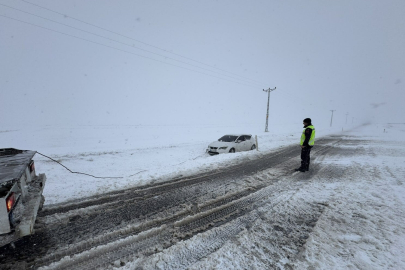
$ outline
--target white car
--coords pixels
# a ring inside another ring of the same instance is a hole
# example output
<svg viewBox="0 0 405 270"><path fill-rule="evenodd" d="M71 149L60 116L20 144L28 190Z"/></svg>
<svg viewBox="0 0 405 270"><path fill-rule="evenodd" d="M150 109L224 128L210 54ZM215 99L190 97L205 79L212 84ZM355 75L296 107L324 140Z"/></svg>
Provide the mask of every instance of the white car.
<svg viewBox="0 0 405 270"><path fill-rule="evenodd" d="M256 147L255 139L250 135L239 134L237 135L225 135L216 141L211 143L208 147L207 152L211 155L223 153L232 153L242 151L254 150Z"/></svg>

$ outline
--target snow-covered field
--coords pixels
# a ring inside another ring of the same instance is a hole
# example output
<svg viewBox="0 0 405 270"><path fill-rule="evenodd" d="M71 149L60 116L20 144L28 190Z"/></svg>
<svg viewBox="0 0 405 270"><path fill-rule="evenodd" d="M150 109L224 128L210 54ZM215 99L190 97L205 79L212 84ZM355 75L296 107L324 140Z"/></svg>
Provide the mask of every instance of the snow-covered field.
<svg viewBox="0 0 405 270"><path fill-rule="evenodd" d="M345 134L358 137L359 145L342 146L349 150L360 149L365 151L362 155L338 156L326 158L320 162L327 165L332 171L341 170L337 175L329 174L328 178L317 177L297 192L291 199L296 203L305 203L313 201L325 202L329 205L318 221L306 244L305 249L297 261L290 264L295 269L405 269L405 125L390 126L389 133L379 133L377 128L371 127ZM212 269L223 269L227 268L242 269L266 269L266 254L262 254L264 246L271 250L273 245L268 241L269 236L275 232L271 225L264 222L266 218L271 218L271 208L264 207L258 210L264 213L264 219L259 219L250 230L246 230L238 236L238 240L227 245L190 269L207 269L198 265L215 265ZM288 258L280 258L280 269L288 269ZM366 145L361 140L370 140Z"/></svg>
<svg viewBox="0 0 405 270"><path fill-rule="evenodd" d="M142 262L143 269L330 269L405 269L405 138L405 124L399 125L384 125L387 133L383 133L381 127L369 126L345 133L348 144L342 144L337 147L344 149L337 155L329 155L314 162L323 168L305 184L293 185L288 199L279 204L272 200L251 213L224 226L229 228L216 228L179 243L143 262L139 260L127 265L125 269L132 269ZM301 228L294 219L298 216L307 217L314 213L309 207L315 204L325 206L316 222L315 226L308 236L300 236L305 242L304 248L300 250L294 243L294 232L285 231L292 227ZM215 245L223 246L191 265L186 265L191 261L183 261L192 254L200 253L207 245L215 250ZM240 225L247 226L230 241L221 244L221 232ZM291 256L296 250L300 251L298 256ZM281 179L286 182L290 179Z"/></svg>
<svg viewBox="0 0 405 270"><path fill-rule="evenodd" d="M100 177L121 177L119 178L94 178L78 174L73 174L54 162L39 155L35 157L37 173L45 173L47 177L46 187L44 193L46 198L45 205L52 204L83 197L169 179L183 175L188 175L225 166L246 156L259 155L282 146L299 142L300 134L302 127L300 123L296 125L269 126L270 133L265 133L263 126L246 125L242 127L230 126L70 126L16 127L3 127L0 131L0 137L1 147L11 147L20 149L35 150L60 162L72 171L85 173ZM258 136L259 151L254 151L214 156L209 156L205 151L208 144L226 134L246 133ZM333 133L340 133L343 128L333 128L316 126L318 137Z"/></svg>
<svg viewBox="0 0 405 270"><path fill-rule="evenodd" d="M317 129L317 137L333 134L343 136L343 140L332 147L336 150L319 156L314 155L313 165L319 168L314 175L297 173L279 180L278 185L282 189L281 196L267 199L256 209L228 223L196 235L148 257L132 258L121 269L176 269L405 269L405 123L363 126L347 130L322 128ZM119 176L124 178L100 179L70 173L57 164L39 156L36 160L37 171L46 173L48 180L45 190L47 204L57 203L82 197L206 171L236 163L245 159L257 158L280 147L298 142L301 128L295 126L273 127L268 134L248 126L241 130L234 127L138 126L87 126L83 127L52 127L24 129L3 129L0 134L3 146L36 150L54 158L73 170L101 176ZM211 157L204 152L209 143L227 133L240 133L258 134L259 150ZM308 226L300 225L301 218L310 222ZM271 167L263 175L272 173ZM312 230L303 233L304 227ZM225 233L229 235L224 238L220 237ZM261 193L266 194L266 187Z"/></svg>

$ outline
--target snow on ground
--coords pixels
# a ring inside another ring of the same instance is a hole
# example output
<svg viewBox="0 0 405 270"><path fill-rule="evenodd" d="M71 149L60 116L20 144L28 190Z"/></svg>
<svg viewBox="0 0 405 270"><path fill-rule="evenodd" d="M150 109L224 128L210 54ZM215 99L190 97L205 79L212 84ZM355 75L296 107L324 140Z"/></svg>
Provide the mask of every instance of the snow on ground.
<svg viewBox="0 0 405 270"><path fill-rule="evenodd" d="M90 126L65 126L21 127L2 127L0 131L0 147L11 147L20 149L35 150L60 162L73 171L104 177L123 177L104 179L70 173L58 164L39 155L35 157L37 173L46 173L47 181L44 193L46 198L45 205L52 204L83 197L168 179L191 174L202 172L220 167L224 167L241 159L259 155L285 145L298 143L302 127L300 123L296 125L270 126L268 133L263 132L264 127L259 127L251 125L237 126ZM259 151L253 151L231 154L224 154L212 157L205 153L208 144L226 134L236 134L243 133L258 135ZM341 126L333 129L315 125L317 129L317 137L332 133L337 133L341 131Z"/></svg>
<svg viewBox="0 0 405 270"><path fill-rule="evenodd" d="M405 124L368 125L342 133L350 144L341 144L337 146L345 150L338 155L327 155L322 159L314 159L322 168L319 174L292 193L288 206L304 215L309 211L304 207L316 203L326 204L325 210L321 213L298 258L293 259L284 255L291 253L295 246L286 246L271 242L275 233L273 220L274 204L262 205L254 214L258 216L250 226L235 235L233 240L222 244L219 249L190 265L178 265L180 270L186 267L190 269L268 269L268 265L276 265L281 269L405 269ZM247 125L243 129L232 127L143 126L86 126L82 127L39 127L27 129L9 128L0 130L1 146L35 150L53 157L73 170L101 176L123 176L123 179L99 179L71 174L60 166L41 157L36 158L37 172L46 172L48 179L45 190L48 204L162 180L173 177L201 172L249 158L256 157L282 146L299 142L301 126L272 127L267 134ZM209 156L205 152L207 145L224 134L244 132L259 136L259 151ZM165 269L171 258L182 255L179 251L199 246L199 241L205 241L214 235L218 227L175 245L151 258L149 266L155 269ZM317 128L317 137L333 133L341 135L341 127L336 130ZM124 268L130 269L135 265L128 263ZM281 212L288 205L279 205Z"/></svg>
<svg viewBox="0 0 405 270"><path fill-rule="evenodd" d="M387 133L383 133L376 127L363 128L360 132L349 132L348 135L356 136L360 140L367 139L368 143L361 141L356 145L346 146L350 148L362 147L364 154L347 157L327 158L321 162L330 166L336 166L346 171L345 176L334 183L328 184L327 181L314 182L309 191L313 196L321 196L328 193L330 203L327 210L318 222L308 242L301 261L296 265L296 269L405 269L405 124L400 125L384 125Z"/></svg>
<svg viewBox="0 0 405 270"><path fill-rule="evenodd" d="M381 127L369 126L346 133L345 141L337 147L347 150L335 155L331 154L314 162L322 168L306 184L302 184L289 200L278 206L271 201L249 215L256 216L255 221L239 233L230 241L219 243L221 238L216 242L220 248L192 265L183 264L182 258L187 254L194 254L203 243L216 236L220 227L197 235L187 241L183 241L147 259L146 269L312 269L405 269L405 124L400 125L385 125L387 133L383 133ZM290 221L289 215L294 212L304 216L312 212L305 208L318 203L326 206L309 235L304 246L299 255L290 257L296 247L291 239L291 231L283 237L283 229L274 229ZM125 265L125 270L135 267L138 261ZM283 211L288 215L283 217Z"/></svg>

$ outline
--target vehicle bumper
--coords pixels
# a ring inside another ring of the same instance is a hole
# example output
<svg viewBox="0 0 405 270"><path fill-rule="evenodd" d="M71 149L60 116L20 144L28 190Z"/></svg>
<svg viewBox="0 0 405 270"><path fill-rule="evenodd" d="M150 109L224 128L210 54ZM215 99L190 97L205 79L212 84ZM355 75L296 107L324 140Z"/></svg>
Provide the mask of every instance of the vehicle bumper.
<svg viewBox="0 0 405 270"><path fill-rule="evenodd" d="M229 147L226 149L207 149L207 153L211 155L215 155L223 153L228 153L230 148Z"/></svg>
<svg viewBox="0 0 405 270"><path fill-rule="evenodd" d="M16 232L20 238L33 233L33 229L35 222L37 214L39 208L41 203L42 195L45 184L46 178L45 174L40 174L35 180L31 182L28 188L29 192L24 205L24 209L21 220L19 225L16 226Z"/></svg>
<svg viewBox="0 0 405 270"><path fill-rule="evenodd" d="M28 185L28 189L27 196L21 201L19 203L13 211L13 215L18 216L19 221L15 228L14 232L4 235L0 235L0 246L7 244L27 235L33 234L34 230L34 226L38 210L41 204L43 190L45 185L46 179L45 174L40 174L39 176L34 178Z"/></svg>

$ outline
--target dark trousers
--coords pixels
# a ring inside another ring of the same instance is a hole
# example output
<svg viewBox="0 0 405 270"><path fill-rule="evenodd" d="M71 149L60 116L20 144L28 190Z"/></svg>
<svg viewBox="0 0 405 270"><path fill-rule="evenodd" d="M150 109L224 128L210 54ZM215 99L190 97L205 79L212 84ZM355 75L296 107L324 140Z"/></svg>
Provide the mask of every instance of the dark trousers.
<svg viewBox="0 0 405 270"><path fill-rule="evenodd" d="M310 169L309 168L310 162L310 156L311 148L313 147L308 146L306 147L301 149L301 168L302 168L306 170Z"/></svg>

